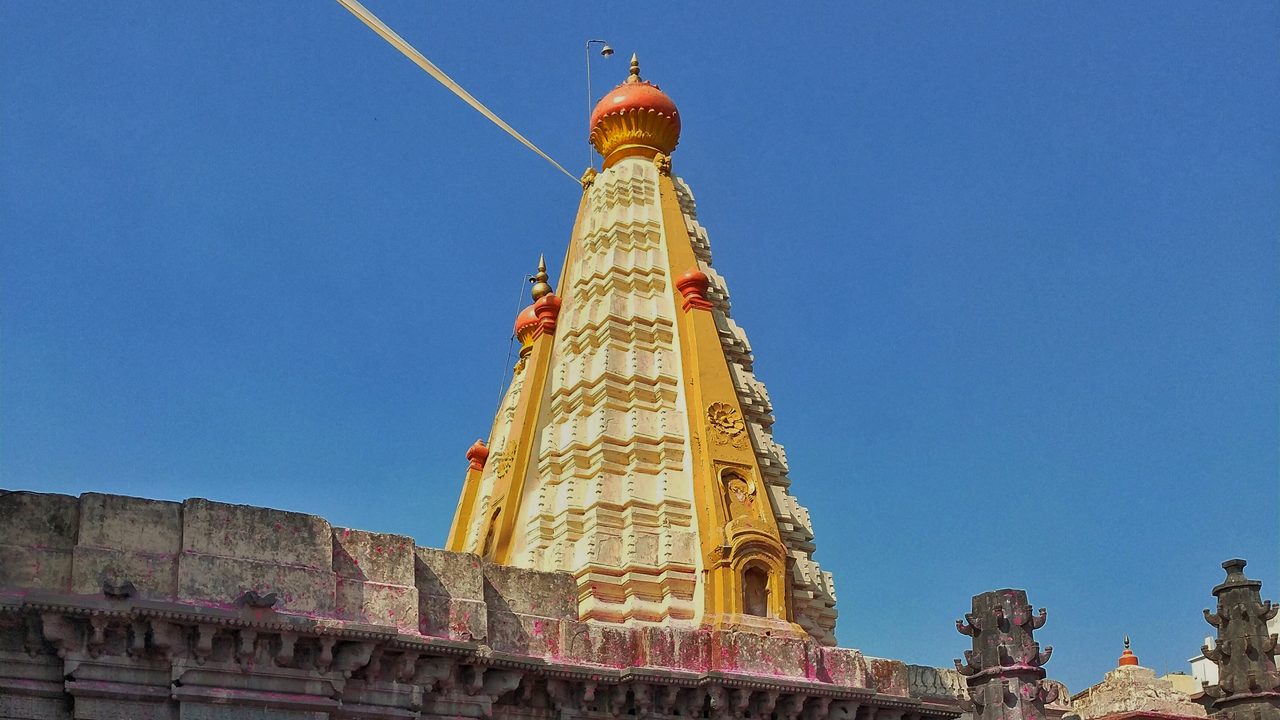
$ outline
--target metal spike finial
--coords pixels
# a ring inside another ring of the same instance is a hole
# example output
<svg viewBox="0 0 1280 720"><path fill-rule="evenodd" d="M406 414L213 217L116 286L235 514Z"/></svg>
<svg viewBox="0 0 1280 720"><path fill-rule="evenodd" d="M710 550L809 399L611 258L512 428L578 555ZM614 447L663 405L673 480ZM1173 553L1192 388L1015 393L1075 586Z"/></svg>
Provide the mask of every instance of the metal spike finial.
<svg viewBox="0 0 1280 720"><path fill-rule="evenodd" d="M630 68L629 75L626 82L630 83L641 82L639 64L638 58L637 54L633 53L630 64Z"/></svg>
<svg viewBox="0 0 1280 720"><path fill-rule="evenodd" d="M532 297L535 302L545 296L550 294L554 291L548 283L549 277L547 273L544 255L540 254L537 273L529 279L534 284L531 293Z"/></svg>
<svg viewBox="0 0 1280 720"><path fill-rule="evenodd" d="M1123 639L1123 645L1126 650L1130 649L1130 640L1129 636L1125 635Z"/></svg>

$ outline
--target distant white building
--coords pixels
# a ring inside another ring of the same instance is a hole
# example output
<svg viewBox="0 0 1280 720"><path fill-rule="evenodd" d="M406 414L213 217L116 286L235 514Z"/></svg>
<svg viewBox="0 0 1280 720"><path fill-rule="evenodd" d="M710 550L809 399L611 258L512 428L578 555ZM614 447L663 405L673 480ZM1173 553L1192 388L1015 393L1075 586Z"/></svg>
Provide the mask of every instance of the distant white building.
<svg viewBox="0 0 1280 720"><path fill-rule="evenodd" d="M1208 659L1201 653L1189 660L1192 675L1198 683L1212 685L1217 684L1219 678L1217 665ZM1280 614L1267 622L1267 632L1272 634L1280 633ZM1206 637L1204 642L1206 646L1213 647L1215 643L1214 637ZM1280 663L1280 652L1274 655Z"/></svg>

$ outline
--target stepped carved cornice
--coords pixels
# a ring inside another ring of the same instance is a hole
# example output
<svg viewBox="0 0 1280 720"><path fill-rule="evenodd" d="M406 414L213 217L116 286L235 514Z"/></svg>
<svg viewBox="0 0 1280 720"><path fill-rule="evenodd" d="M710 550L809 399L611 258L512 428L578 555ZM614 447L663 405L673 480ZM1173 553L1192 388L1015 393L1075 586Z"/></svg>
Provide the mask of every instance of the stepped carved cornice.
<svg viewBox="0 0 1280 720"><path fill-rule="evenodd" d="M771 716L796 720L949 720L959 713L946 705L909 695L902 663L863 657L858 651L821 646L811 638L674 626L631 627L578 621L578 582L573 575L532 571L485 563L478 556L417 547L406 537L333 527L315 516L199 500L174 503L89 494L79 498L16 492L0 496L0 516L8 528L0 543L5 558L21 558L0 578L0 707L14 717L238 717L237 713L297 713L316 720L357 717L387 719L444 716L477 720L555 720L582 717L717 717L733 720ZM617 566L615 577L643 590L624 599L637 615L670 613L657 598L670 586L689 597L696 577L692 562L675 561L662 568ZM583 578L608 584L608 568L598 568Z"/></svg>

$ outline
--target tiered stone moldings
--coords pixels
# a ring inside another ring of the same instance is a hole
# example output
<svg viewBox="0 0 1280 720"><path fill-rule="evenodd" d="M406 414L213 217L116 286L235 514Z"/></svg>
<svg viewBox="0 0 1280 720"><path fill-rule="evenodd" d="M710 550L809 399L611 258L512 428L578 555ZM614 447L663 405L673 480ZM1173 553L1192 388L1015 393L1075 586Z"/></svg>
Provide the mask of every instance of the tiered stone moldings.
<svg viewBox="0 0 1280 720"><path fill-rule="evenodd" d="M697 595L697 543L694 526L692 479L686 466L688 450L674 328L675 307L670 294L657 200L657 169L648 161L629 159L601 172L591 187L565 278L565 308L551 358L546 398L537 423L539 437L529 485L537 488L537 502L525 504L514 564L575 574L581 618L622 623L635 621L691 624L700 610Z"/></svg>
<svg viewBox="0 0 1280 720"><path fill-rule="evenodd" d="M1045 623L1047 615L1043 608L1036 615L1022 590L1004 589L973 596L972 611L956 622L957 631L972 638L972 649L964 653L965 661L955 660L956 670L966 678L969 692L968 708L976 720L1041 720L1046 717L1045 705L1056 700L1059 690L1057 685L1045 682L1044 665L1052 655L1052 648L1040 649L1032 634Z"/></svg>
<svg viewBox="0 0 1280 720"><path fill-rule="evenodd" d="M832 575L822 570L814 559L814 533L808 510L791 493L785 449L773 437L773 410L766 388L753 372L754 359L746 334L731 317L727 283L712 266L711 247L707 232L698 222L696 206L692 192L684 181L676 178L674 184L686 231L701 266L694 270L708 279L698 296L715 315L722 347L732 372L735 389L744 414L744 420L771 503L780 535L790 559L791 604L794 621L812 636L828 644L835 645L836 599Z"/></svg>
<svg viewBox="0 0 1280 720"><path fill-rule="evenodd" d="M15 492L0 498L0 719L138 718L204 719L439 718L713 717L722 718L769 717L814 720L905 720L954 717L947 707L908 697L901 663L865 658L857 651L822 647L811 641L707 630L608 626L577 621L576 586L571 576L489 565L474 555L416 547L408 537L337 528L314 516L198 500L175 503L93 494L75 497Z"/></svg>
<svg viewBox="0 0 1280 720"><path fill-rule="evenodd" d="M1261 601L1261 582L1247 578L1242 571L1247 563L1242 559L1230 559L1221 565L1227 573L1226 579L1212 590L1218 601L1216 612L1204 611L1205 620L1217 629L1218 637L1214 647L1203 646L1203 655L1219 666L1219 683L1206 689L1206 693L1213 698L1213 717L1225 720L1280 720L1280 674L1274 661L1279 637L1267 631L1267 622L1280 613L1280 605Z"/></svg>

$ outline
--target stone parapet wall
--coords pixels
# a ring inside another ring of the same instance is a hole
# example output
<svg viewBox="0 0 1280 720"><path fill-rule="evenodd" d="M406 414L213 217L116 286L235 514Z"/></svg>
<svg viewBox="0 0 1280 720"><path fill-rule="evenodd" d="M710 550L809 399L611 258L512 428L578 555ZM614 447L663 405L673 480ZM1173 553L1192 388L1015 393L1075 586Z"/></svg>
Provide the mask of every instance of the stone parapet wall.
<svg viewBox="0 0 1280 720"><path fill-rule="evenodd" d="M340 718L620 716L770 717L786 720L912 720L953 717L951 707L911 697L903 663L866 658L856 650L824 647L810 639L724 630L628 627L579 622L572 576L485 564L474 555L417 547L409 537L332 527L316 516L195 499L177 503L95 494L81 497L9 491L0 496L0 718Z"/></svg>
<svg viewBox="0 0 1280 720"><path fill-rule="evenodd" d="M963 711L958 720L972 720L973 716L970 710L966 710L969 699L969 691L963 675L957 670L950 668L939 668L915 664L906 666L909 694L933 704L953 707L957 713ZM1058 720L1069 713L1073 712L1071 696L1066 686L1059 681L1048 679L1043 681L1054 686L1057 692L1054 701L1045 705L1045 717L1051 720Z"/></svg>

